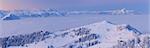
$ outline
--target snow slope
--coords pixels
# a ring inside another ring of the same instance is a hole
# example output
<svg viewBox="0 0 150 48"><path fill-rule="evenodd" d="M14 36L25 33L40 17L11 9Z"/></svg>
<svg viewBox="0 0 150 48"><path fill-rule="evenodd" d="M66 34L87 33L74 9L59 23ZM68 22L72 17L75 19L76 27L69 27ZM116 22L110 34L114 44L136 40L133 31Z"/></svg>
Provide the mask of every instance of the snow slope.
<svg viewBox="0 0 150 48"><path fill-rule="evenodd" d="M133 29L130 25L124 24L118 25L120 24L114 24L107 21L104 21L95 23L87 25L86 25L79 27L74 28L63 31L53 32L45 31L41 31L29 34L23 35L16 35L3 38L0 38L0 42L2 47L5 48L36 48L150 48L150 35L141 34L141 32L140 32L134 28Z"/></svg>

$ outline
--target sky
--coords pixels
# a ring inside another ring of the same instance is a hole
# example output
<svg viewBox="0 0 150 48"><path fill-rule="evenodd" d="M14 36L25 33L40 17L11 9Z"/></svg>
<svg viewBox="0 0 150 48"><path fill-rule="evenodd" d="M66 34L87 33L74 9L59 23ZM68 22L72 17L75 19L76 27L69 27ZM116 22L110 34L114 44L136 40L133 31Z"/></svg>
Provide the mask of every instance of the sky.
<svg viewBox="0 0 150 48"><path fill-rule="evenodd" d="M38 9L53 8L81 8L86 9L91 8L95 8L103 10L111 9L124 8L137 10L141 11L148 12L148 6L149 0L0 0L0 9L10 10L19 9Z"/></svg>

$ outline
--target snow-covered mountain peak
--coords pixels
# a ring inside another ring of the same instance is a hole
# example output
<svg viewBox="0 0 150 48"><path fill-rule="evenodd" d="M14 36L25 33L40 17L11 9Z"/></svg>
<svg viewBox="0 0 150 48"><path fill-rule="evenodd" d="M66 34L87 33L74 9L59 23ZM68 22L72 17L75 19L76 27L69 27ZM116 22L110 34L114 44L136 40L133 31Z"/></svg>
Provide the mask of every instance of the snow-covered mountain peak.
<svg viewBox="0 0 150 48"><path fill-rule="evenodd" d="M98 44L100 43L95 43L97 44L96 47L105 48L109 48L113 47L113 46L118 44L118 41L124 42L128 42L130 40L134 40L138 36L140 32L138 31L134 28L129 25L125 24L121 24L121 25L114 24L110 22L106 21L101 21L103 22L99 22L83 26L75 28L74 28L71 29L63 32L70 32L67 34L75 37L73 38L81 38L85 36L88 36L90 34L95 34L99 36L98 39L96 39L94 40L102 43ZM92 48L96 48L95 47L93 44L94 47ZM109 43L109 47L108 45Z"/></svg>
<svg viewBox="0 0 150 48"><path fill-rule="evenodd" d="M101 26L106 26L104 27L108 26L112 26L115 25L115 24L108 21L100 21L102 22L98 22L90 24L83 26L84 27L93 27L98 26L96 27Z"/></svg>
<svg viewBox="0 0 150 48"><path fill-rule="evenodd" d="M137 48L132 45L136 45L135 46L140 44L144 42L143 39L147 41L148 42L150 42L150 36L141 36L140 38L140 34L137 33L140 33L134 30L137 30L129 25L125 24L117 25L119 24L114 24L110 22L106 21L102 21L102 22L93 23L93 24L86 25L79 27L74 28L63 31L53 32L54 33L46 31L45 33L45 31L41 31L36 33L34 33L27 35L21 35L10 37L3 38L1 39L0 37L0 42L2 39L2 43L0 43L3 47L10 47L15 46L17 48L19 46L21 48L23 47L28 48L52 48L50 47L55 48L124 48L132 46L135 48ZM11 42L13 41L11 40L13 40L20 40L19 41ZM145 46L149 44L147 42L146 45L145 44L142 46ZM24 38L22 37L27 37L25 38L27 39L23 40ZM23 42L18 42L21 41L25 41L22 43ZM146 39L144 38L147 37ZM34 40L31 40L32 39Z"/></svg>
<svg viewBox="0 0 150 48"><path fill-rule="evenodd" d="M108 24L106 23L110 24L114 24L108 21L104 20L105 21L101 21L100 23L103 23Z"/></svg>
<svg viewBox="0 0 150 48"><path fill-rule="evenodd" d="M103 32L107 33L105 32L111 32L109 31L114 32L132 32L136 34L141 34L141 32L127 24L121 24L121 25L119 24L115 24L108 21L102 21L100 22L95 23L87 25L85 25L80 27L76 27L79 28L87 28L99 31ZM76 29L77 28L72 28L72 29Z"/></svg>

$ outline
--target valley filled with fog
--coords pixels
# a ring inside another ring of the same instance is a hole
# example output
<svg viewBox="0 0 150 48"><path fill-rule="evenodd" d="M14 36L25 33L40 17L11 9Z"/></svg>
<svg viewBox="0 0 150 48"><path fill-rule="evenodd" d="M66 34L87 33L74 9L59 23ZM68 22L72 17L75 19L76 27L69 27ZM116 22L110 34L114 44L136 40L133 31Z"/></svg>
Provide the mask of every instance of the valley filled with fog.
<svg viewBox="0 0 150 48"><path fill-rule="evenodd" d="M150 33L149 30L149 19L150 17L147 15L69 15L67 16L56 16L48 17L44 18L46 17L29 18L22 19L18 20L4 20L0 21L1 23L1 37L4 36L14 35L19 34L26 34L34 32L43 30L53 32L57 31L64 30L77 27L84 25L91 24L91 23L100 22L106 20L104 21L109 21L116 24L128 24L135 28L141 32L146 33Z"/></svg>

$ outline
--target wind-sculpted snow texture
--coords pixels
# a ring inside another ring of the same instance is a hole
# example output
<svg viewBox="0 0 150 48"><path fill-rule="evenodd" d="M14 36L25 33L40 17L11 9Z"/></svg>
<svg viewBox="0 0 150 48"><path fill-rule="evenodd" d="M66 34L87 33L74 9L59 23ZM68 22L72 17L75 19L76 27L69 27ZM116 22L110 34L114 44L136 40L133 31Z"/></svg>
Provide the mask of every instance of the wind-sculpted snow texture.
<svg viewBox="0 0 150 48"><path fill-rule="evenodd" d="M30 34L20 35L13 35L8 37L0 38L0 47L5 48L150 48L150 35L147 35L143 34L134 28L133 28L129 25L124 24L120 25L115 24L105 21L101 22L100 22L87 25L75 28L70 29L65 31L51 32L45 31L35 32Z"/></svg>

